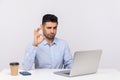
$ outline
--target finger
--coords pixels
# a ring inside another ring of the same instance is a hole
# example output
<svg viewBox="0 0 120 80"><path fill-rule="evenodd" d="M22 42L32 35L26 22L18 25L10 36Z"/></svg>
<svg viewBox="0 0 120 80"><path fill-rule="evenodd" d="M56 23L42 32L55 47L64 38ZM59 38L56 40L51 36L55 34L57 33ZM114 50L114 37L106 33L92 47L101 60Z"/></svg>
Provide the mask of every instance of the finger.
<svg viewBox="0 0 120 80"><path fill-rule="evenodd" d="M44 34L43 36L42 34L43 38L45 38Z"/></svg>
<svg viewBox="0 0 120 80"><path fill-rule="evenodd" d="M41 27L38 27L36 30L38 33L41 29Z"/></svg>
<svg viewBox="0 0 120 80"><path fill-rule="evenodd" d="M34 36L36 33L36 29L34 29Z"/></svg>
<svg viewBox="0 0 120 80"><path fill-rule="evenodd" d="M37 34L37 37L43 36L41 34Z"/></svg>
<svg viewBox="0 0 120 80"><path fill-rule="evenodd" d="M38 32L39 32L41 28L35 28L34 30L34 34L38 34Z"/></svg>
<svg viewBox="0 0 120 80"><path fill-rule="evenodd" d="M45 37L44 35L43 35L41 35L44 41Z"/></svg>
<svg viewBox="0 0 120 80"><path fill-rule="evenodd" d="M38 27L34 29L36 32L37 32L42 28Z"/></svg>
<svg viewBox="0 0 120 80"><path fill-rule="evenodd" d="M39 25L41 26L39 27L42 32L43 29L43 25Z"/></svg>
<svg viewBox="0 0 120 80"><path fill-rule="evenodd" d="M34 29L34 35L37 35L38 34L37 29L38 28Z"/></svg>
<svg viewBox="0 0 120 80"><path fill-rule="evenodd" d="M42 28L42 25L40 25L39 28Z"/></svg>

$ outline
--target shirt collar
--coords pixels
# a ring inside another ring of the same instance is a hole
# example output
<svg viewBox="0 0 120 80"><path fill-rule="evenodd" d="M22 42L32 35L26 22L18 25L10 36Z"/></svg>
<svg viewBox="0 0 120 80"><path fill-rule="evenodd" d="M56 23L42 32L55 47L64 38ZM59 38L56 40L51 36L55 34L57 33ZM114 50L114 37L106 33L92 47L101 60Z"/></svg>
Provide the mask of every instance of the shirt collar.
<svg viewBox="0 0 120 80"><path fill-rule="evenodd" d="M51 45L56 45L57 43L57 39L55 37L54 40ZM45 45L49 45L47 41L45 39L43 42L44 47Z"/></svg>

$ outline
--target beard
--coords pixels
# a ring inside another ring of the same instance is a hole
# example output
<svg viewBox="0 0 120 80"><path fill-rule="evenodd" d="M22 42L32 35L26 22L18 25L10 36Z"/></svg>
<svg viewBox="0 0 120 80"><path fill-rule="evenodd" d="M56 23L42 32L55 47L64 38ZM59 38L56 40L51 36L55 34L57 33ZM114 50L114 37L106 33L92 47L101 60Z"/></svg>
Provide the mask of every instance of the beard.
<svg viewBox="0 0 120 80"><path fill-rule="evenodd" d="M55 36L55 34L53 33L49 34L44 34L45 38L49 40L54 40Z"/></svg>

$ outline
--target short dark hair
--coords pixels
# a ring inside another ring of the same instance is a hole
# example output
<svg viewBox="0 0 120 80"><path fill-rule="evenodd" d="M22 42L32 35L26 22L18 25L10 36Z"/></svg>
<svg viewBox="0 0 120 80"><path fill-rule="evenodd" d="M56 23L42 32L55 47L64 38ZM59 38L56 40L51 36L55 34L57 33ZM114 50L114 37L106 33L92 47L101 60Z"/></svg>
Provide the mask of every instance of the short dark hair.
<svg viewBox="0 0 120 80"><path fill-rule="evenodd" d="M58 25L58 19L55 15L51 14L47 14L43 16L42 20L42 24L45 24L45 22L56 22Z"/></svg>

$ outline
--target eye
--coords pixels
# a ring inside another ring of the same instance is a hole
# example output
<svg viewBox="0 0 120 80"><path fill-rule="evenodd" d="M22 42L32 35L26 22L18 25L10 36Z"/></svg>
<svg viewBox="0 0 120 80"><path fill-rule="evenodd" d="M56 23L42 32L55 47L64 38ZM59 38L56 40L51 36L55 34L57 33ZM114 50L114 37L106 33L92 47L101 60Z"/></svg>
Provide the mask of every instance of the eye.
<svg viewBox="0 0 120 80"><path fill-rule="evenodd" d="M54 27L54 29L57 29L57 27Z"/></svg>
<svg viewBox="0 0 120 80"><path fill-rule="evenodd" d="M47 27L47 29L51 29L51 27Z"/></svg>

